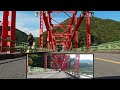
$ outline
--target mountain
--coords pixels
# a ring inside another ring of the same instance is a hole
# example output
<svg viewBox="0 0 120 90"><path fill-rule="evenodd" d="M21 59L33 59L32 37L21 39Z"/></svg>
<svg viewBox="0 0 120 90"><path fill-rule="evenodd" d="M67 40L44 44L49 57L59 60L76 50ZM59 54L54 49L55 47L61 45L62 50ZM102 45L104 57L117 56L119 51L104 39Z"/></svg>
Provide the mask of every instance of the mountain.
<svg viewBox="0 0 120 90"><path fill-rule="evenodd" d="M103 19L95 17L91 17L90 27L91 33L91 37L92 45L98 45L104 43L116 41L120 40L120 22L109 19ZM78 41L79 47L80 47L85 45L86 31L86 19L84 18L82 23L79 29L78 28L79 33L78 37L79 39L79 43ZM45 30L44 35L44 47L46 44L46 38L47 34ZM62 32L63 30L59 28L55 28L57 29L54 31L52 32ZM76 40L73 40L73 47L75 47L75 43L74 41ZM68 19L63 22L66 22L68 20L70 19Z"/></svg>
<svg viewBox="0 0 120 90"><path fill-rule="evenodd" d="M24 42L28 41L27 40L28 35L20 30L18 29L16 29L16 41ZM2 26L0 26L0 35L2 32ZM9 27L8 26L8 28L9 28Z"/></svg>
<svg viewBox="0 0 120 90"><path fill-rule="evenodd" d="M89 60L88 59L84 60L80 60L80 63L87 63L92 64L93 62L93 60Z"/></svg>
<svg viewBox="0 0 120 90"><path fill-rule="evenodd" d="M92 45L98 45L104 43L116 41L119 41L120 39L120 22L109 19L103 19L95 17L91 17L90 27L91 33L91 34ZM81 47L85 45L86 31L86 22L85 18L84 18L82 23L79 29L78 28L79 33L78 38L79 40L78 41L79 47ZM21 42L25 42L27 41L27 37L28 35L20 30L18 29L16 29L16 40ZM47 34L45 30L44 35L44 47L46 47L47 39L46 41ZM62 32L62 29L58 28L55 28L57 29L52 32ZM73 42L73 47L75 47L75 43L74 41L76 40L71 41ZM0 35L1 33L2 28L0 25ZM61 23L68 21L69 19L66 20ZM36 38L36 42L37 40L38 41L38 38ZM38 46L38 42L37 42L37 46Z"/></svg>

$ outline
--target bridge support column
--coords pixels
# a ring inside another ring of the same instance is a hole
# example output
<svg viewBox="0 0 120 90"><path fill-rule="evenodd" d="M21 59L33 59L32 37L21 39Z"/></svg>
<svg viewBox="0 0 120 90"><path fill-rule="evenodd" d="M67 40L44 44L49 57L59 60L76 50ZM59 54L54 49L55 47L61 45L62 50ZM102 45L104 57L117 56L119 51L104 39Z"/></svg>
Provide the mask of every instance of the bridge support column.
<svg viewBox="0 0 120 90"><path fill-rule="evenodd" d="M40 40L39 38L40 45L39 43L40 47L40 49L41 47L43 51L43 11L40 11Z"/></svg>
<svg viewBox="0 0 120 90"><path fill-rule="evenodd" d="M87 51L90 51L91 47L90 49L91 41L90 28L90 12L88 11L86 11L86 43Z"/></svg>
<svg viewBox="0 0 120 90"><path fill-rule="evenodd" d="M2 37L1 35L2 39L9 39L13 41L17 40L16 39L16 31L15 33L16 29L15 26L16 28L16 11L3 11L3 17L2 30ZM15 43L14 42L10 42L8 41L2 40L2 47L9 47L12 48L10 47L14 48L15 47ZM1 51L3 52L7 52L7 51L11 53L14 52L14 49L11 50L10 48L10 50L3 48L2 49ZM10 20L11 18L10 22L9 20L9 16L11 16ZM10 26L9 28L7 27Z"/></svg>
<svg viewBox="0 0 120 90"><path fill-rule="evenodd" d="M80 65L79 61L80 63L80 55L78 54L76 54L76 57L74 67L74 74L76 77L79 73Z"/></svg>

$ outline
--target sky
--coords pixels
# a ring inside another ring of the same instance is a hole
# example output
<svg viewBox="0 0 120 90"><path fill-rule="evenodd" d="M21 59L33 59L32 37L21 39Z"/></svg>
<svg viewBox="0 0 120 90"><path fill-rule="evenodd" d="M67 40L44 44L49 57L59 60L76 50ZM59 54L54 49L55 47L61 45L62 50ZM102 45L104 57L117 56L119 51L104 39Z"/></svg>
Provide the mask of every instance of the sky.
<svg viewBox="0 0 120 90"><path fill-rule="evenodd" d="M31 33L34 35L32 36L38 37L39 35L39 26L40 22L39 20L39 16L37 17L35 17L35 12L33 11L17 11L16 27L16 28L28 34ZM94 16L99 18L106 19L110 19L115 20L120 22L120 11L94 11ZM70 18L64 14L59 14L58 16L54 18L54 19L60 23L61 22L67 19L68 18ZM2 14L3 14L1 10L0 12L0 19L2 22ZM46 30L44 25L44 31ZM78 11L78 15L80 12L81 11ZM56 22L52 22L55 24L56 24Z"/></svg>
<svg viewBox="0 0 120 90"><path fill-rule="evenodd" d="M86 59L93 60L93 54L80 54L80 60L85 60ZM75 54L71 54L70 57L71 58L75 58L77 56Z"/></svg>

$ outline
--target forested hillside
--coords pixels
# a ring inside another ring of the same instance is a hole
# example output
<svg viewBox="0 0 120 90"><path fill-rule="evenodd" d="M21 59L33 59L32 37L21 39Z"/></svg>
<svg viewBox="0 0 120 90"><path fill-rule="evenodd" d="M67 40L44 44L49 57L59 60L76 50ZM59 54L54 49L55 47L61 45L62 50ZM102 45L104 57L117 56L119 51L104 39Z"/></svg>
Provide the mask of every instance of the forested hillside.
<svg viewBox="0 0 120 90"><path fill-rule="evenodd" d="M20 30L18 29L16 29L16 41L24 42L28 41L27 40L28 35ZM0 35L2 32L2 26L0 26ZM8 26L8 28L9 28L9 27Z"/></svg>
<svg viewBox="0 0 120 90"><path fill-rule="evenodd" d="M108 19L103 19L95 17L91 17L90 27L91 31L91 35L92 45L98 45L102 43L111 42L120 40L120 22ZM85 45L86 31L86 24L85 17L79 29L79 37L78 35L79 39L79 47ZM44 32L44 47L46 44L46 32ZM62 29L58 28L55 28L57 29L53 32L62 32ZM75 46L74 42L73 42L73 46ZM65 19L64 23L66 21ZM74 41L76 40L72 40Z"/></svg>

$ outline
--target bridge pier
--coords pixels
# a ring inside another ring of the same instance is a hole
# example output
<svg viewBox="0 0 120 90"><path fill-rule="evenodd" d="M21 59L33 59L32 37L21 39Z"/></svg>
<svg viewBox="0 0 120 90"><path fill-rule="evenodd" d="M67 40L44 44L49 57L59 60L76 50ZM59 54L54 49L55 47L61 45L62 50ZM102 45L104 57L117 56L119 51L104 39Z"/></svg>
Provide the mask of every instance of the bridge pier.
<svg viewBox="0 0 120 90"><path fill-rule="evenodd" d="M78 54L76 54L75 62L74 67L74 74L76 77L79 73L80 65L79 61L80 63L80 55Z"/></svg>
<svg viewBox="0 0 120 90"><path fill-rule="evenodd" d="M15 26L16 28L16 11L3 11L3 15L2 30L2 34L1 38L4 39L8 39L13 41L8 41L2 40L1 44L2 43L1 47L2 46L1 52L13 53L15 50L14 51L15 43L14 41L16 40L16 31L15 33L16 29ZM10 17L10 22L9 19L9 15ZM9 49L7 49L8 46Z"/></svg>

